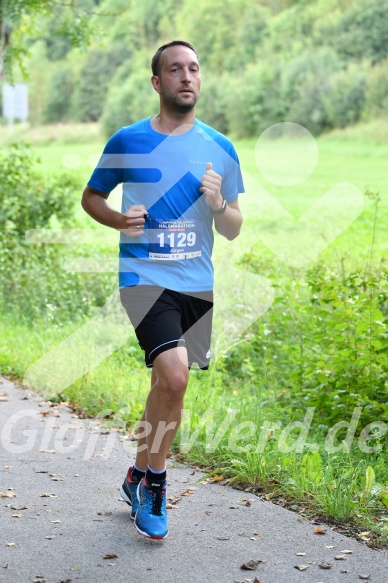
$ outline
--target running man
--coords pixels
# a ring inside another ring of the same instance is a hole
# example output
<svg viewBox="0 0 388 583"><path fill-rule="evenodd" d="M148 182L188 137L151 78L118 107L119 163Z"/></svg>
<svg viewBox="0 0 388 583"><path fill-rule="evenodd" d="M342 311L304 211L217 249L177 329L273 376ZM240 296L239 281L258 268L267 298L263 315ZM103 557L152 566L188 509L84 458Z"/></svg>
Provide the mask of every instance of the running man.
<svg viewBox="0 0 388 583"><path fill-rule="evenodd" d="M142 420L145 427L144 437L139 438L135 463L129 469L120 491L124 499L131 507L131 516L139 533L149 538L164 539L168 533L166 506L166 457L180 424L184 395L188 384L190 367L195 364L205 371L209 366L213 297L213 268L211 259L213 244L213 224L218 233L231 240L238 236L243 221L238 202L238 194L244 190L237 154L230 140L195 117L195 107L200 94L201 78L197 52L189 42L177 40L161 46L153 56L151 84L160 97L160 112L153 117L141 120L116 132L107 143L102 156L83 193L82 206L91 217L102 224L120 231L119 282L121 301L135 330L139 344L144 351L146 366L152 368L151 385ZM121 182L123 186L122 213L112 210L107 201L110 192Z"/></svg>

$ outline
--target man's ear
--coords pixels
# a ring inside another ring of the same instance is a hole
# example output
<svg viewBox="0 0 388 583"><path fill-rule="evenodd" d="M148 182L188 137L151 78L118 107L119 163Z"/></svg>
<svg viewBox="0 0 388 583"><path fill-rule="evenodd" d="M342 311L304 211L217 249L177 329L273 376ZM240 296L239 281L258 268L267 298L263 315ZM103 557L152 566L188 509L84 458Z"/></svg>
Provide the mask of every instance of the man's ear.
<svg viewBox="0 0 388 583"><path fill-rule="evenodd" d="M151 78L151 82L154 89L159 95L160 93L160 81L158 76L153 75Z"/></svg>

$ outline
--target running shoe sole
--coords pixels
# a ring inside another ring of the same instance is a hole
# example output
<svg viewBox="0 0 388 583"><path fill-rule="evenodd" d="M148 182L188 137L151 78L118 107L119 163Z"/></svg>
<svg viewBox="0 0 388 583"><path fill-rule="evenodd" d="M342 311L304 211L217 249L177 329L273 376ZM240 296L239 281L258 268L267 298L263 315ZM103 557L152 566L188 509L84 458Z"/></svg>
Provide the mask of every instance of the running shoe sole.
<svg viewBox="0 0 388 583"><path fill-rule="evenodd" d="M121 486L119 491L121 496L128 505L132 507L132 502L124 490L123 486ZM132 511L130 516L133 521L135 519L135 515L132 516Z"/></svg>

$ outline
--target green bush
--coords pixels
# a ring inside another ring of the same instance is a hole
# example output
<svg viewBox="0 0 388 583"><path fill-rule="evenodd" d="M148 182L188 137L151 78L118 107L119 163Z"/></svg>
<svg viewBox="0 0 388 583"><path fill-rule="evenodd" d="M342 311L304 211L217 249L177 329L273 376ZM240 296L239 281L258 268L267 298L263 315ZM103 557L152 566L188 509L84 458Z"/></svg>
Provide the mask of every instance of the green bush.
<svg viewBox="0 0 388 583"><path fill-rule="evenodd" d="M362 407L361 424L387 418L388 412L388 271L385 267L364 273L354 272L345 274L337 273L325 265L319 265L307 272L305 279L284 284L282 294L277 297L270 310L250 329L245 341L229 355L226 365L231 378L239 378L246 391L259 391L267 396L263 406L267 403L280 403L284 412L292 416L304 414L307 407L316 407L314 422L316 428L322 426L329 427L338 421L349 420L355 407ZM260 379L260 387L254 386L254 379ZM250 269L254 265L250 257Z"/></svg>
<svg viewBox="0 0 388 583"><path fill-rule="evenodd" d="M362 407L364 419L367 423L388 415L388 270L384 269L375 273L351 273L341 279L334 274L319 268L310 272L308 281L312 292L310 313L313 344L307 349L303 377L303 393L308 403L314 404L321 413L322 417L332 421L342 418L356 407Z"/></svg>
<svg viewBox="0 0 388 583"><path fill-rule="evenodd" d="M80 273L68 273L64 267L64 262L68 255L68 246L57 244L29 244L25 237L26 230L49 228L55 219L57 226L68 227L73 220L74 200L74 193L80 191L81 185L70 175L63 174L46 179L36 169L36 160L26 146L13 144L7 152L0 153L0 229L0 299L5 313L11 313L30 320L39 317L53 321L58 324L89 313L92 308L105 303L105 299L111 292L113 282L108 274L100 276L96 282L93 276L85 276ZM92 253L82 249L83 256ZM72 255L77 253L77 249L72 250Z"/></svg>
<svg viewBox="0 0 388 583"><path fill-rule="evenodd" d="M328 121L332 127L342 128L355 123L360 120L365 104L366 78L366 71L358 65L351 65L345 70L340 71L330 77L329 86L322 98L323 103L327 113L327 117Z"/></svg>
<svg viewBox="0 0 388 583"><path fill-rule="evenodd" d="M223 86L225 108L229 131L236 137L257 136L272 124L284 121L284 102L280 93L281 79L281 67L277 61L265 62L249 66L242 77L229 78L224 81Z"/></svg>
<svg viewBox="0 0 388 583"><path fill-rule="evenodd" d="M72 217L74 207L71 203L73 193L77 185L72 176L64 174L44 180L35 169L36 160L31 153L28 147L20 144L13 144L7 152L3 151L0 155L0 227L5 235L15 235L21 238L28 229L47 227L54 214L61 223L68 225Z"/></svg>
<svg viewBox="0 0 388 583"><path fill-rule="evenodd" d="M102 114L107 96L109 86L115 71L125 58L129 58L131 54L120 47L110 47L109 50L105 50L94 48L89 51L86 58L80 73L79 82L76 89L74 97L74 103L75 117L81 122L97 121Z"/></svg>
<svg viewBox="0 0 388 583"><path fill-rule="evenodd" d="M284 63L282 74L282 98L286 104L287 112L287 120L305 126L313 135L318 135L330 127L327 111L324 102L324 98L329 88L329 80L332 74L341 69L341 63L335 51L328 47L323 47L313 51L306 51L292 61Z"/></svg>
<svg viewBox="0 0 388 583"><path fill-rule="evenodd" d="M224 96L225 86L228 82L226 75L219 77L210 74L210 72L202 72L202 82L201 93L196 110L196 116L202 121L223 133L228 133L229 129L227 119Z"/></svg>
<svg viewBox="0 0 388 583"><path fill-rule="evenodd" d="M359 0L351 3L349 8L343 15L338 25L332 28L326 41L331 42L341 56L348 60L359 60L370 59L372 63L376 63L387 58L388 54L388 29L386 25L388 17L388 0L370 0L366 3L365 0Z"/></svg>
<svg viewBox="0 0 388 583"><path fill-rule="evenodd" d="M367 86L365 98L364 118L371 119L388 113L388 58L373 67L370 71L367 78Z"/></svg>
<svg viewBox="0 0 388 583"><path fill-rule="evenodd" d="M159 106L158 96L153 89L150 81L151 73L146 68L142 68L131 74L129 78L121 84L117 85L117 79L121 73L119 69L107 97L101 121L103 132L108 137L122 127L130 125L138 120L157 113Z"/></svg>
<svg viewBox="0 0 388 583"><path fill-rule="evenodd" d="M51 80L47 98L43 111L43 119L44 123L54 123L69 120L71 116L71 104L74 87L73 72L69 66L60 64L57 69L54 70Z"/></svg>

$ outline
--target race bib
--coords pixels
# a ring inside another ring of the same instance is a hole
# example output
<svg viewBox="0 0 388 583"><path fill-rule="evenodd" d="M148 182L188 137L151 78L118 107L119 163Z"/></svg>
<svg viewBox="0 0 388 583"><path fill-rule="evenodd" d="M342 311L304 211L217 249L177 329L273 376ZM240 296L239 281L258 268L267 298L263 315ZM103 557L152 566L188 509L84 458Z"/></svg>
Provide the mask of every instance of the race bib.
<svg viewBox="0 0 388 583"><path fill-rule="evenodd" d="M201 220L196 219L163 220L149 218L149 228L153 230L149 233L149 258L156 260L173 260L190 259L201 256L202 250L202 238L203 224Z"/></svg>

